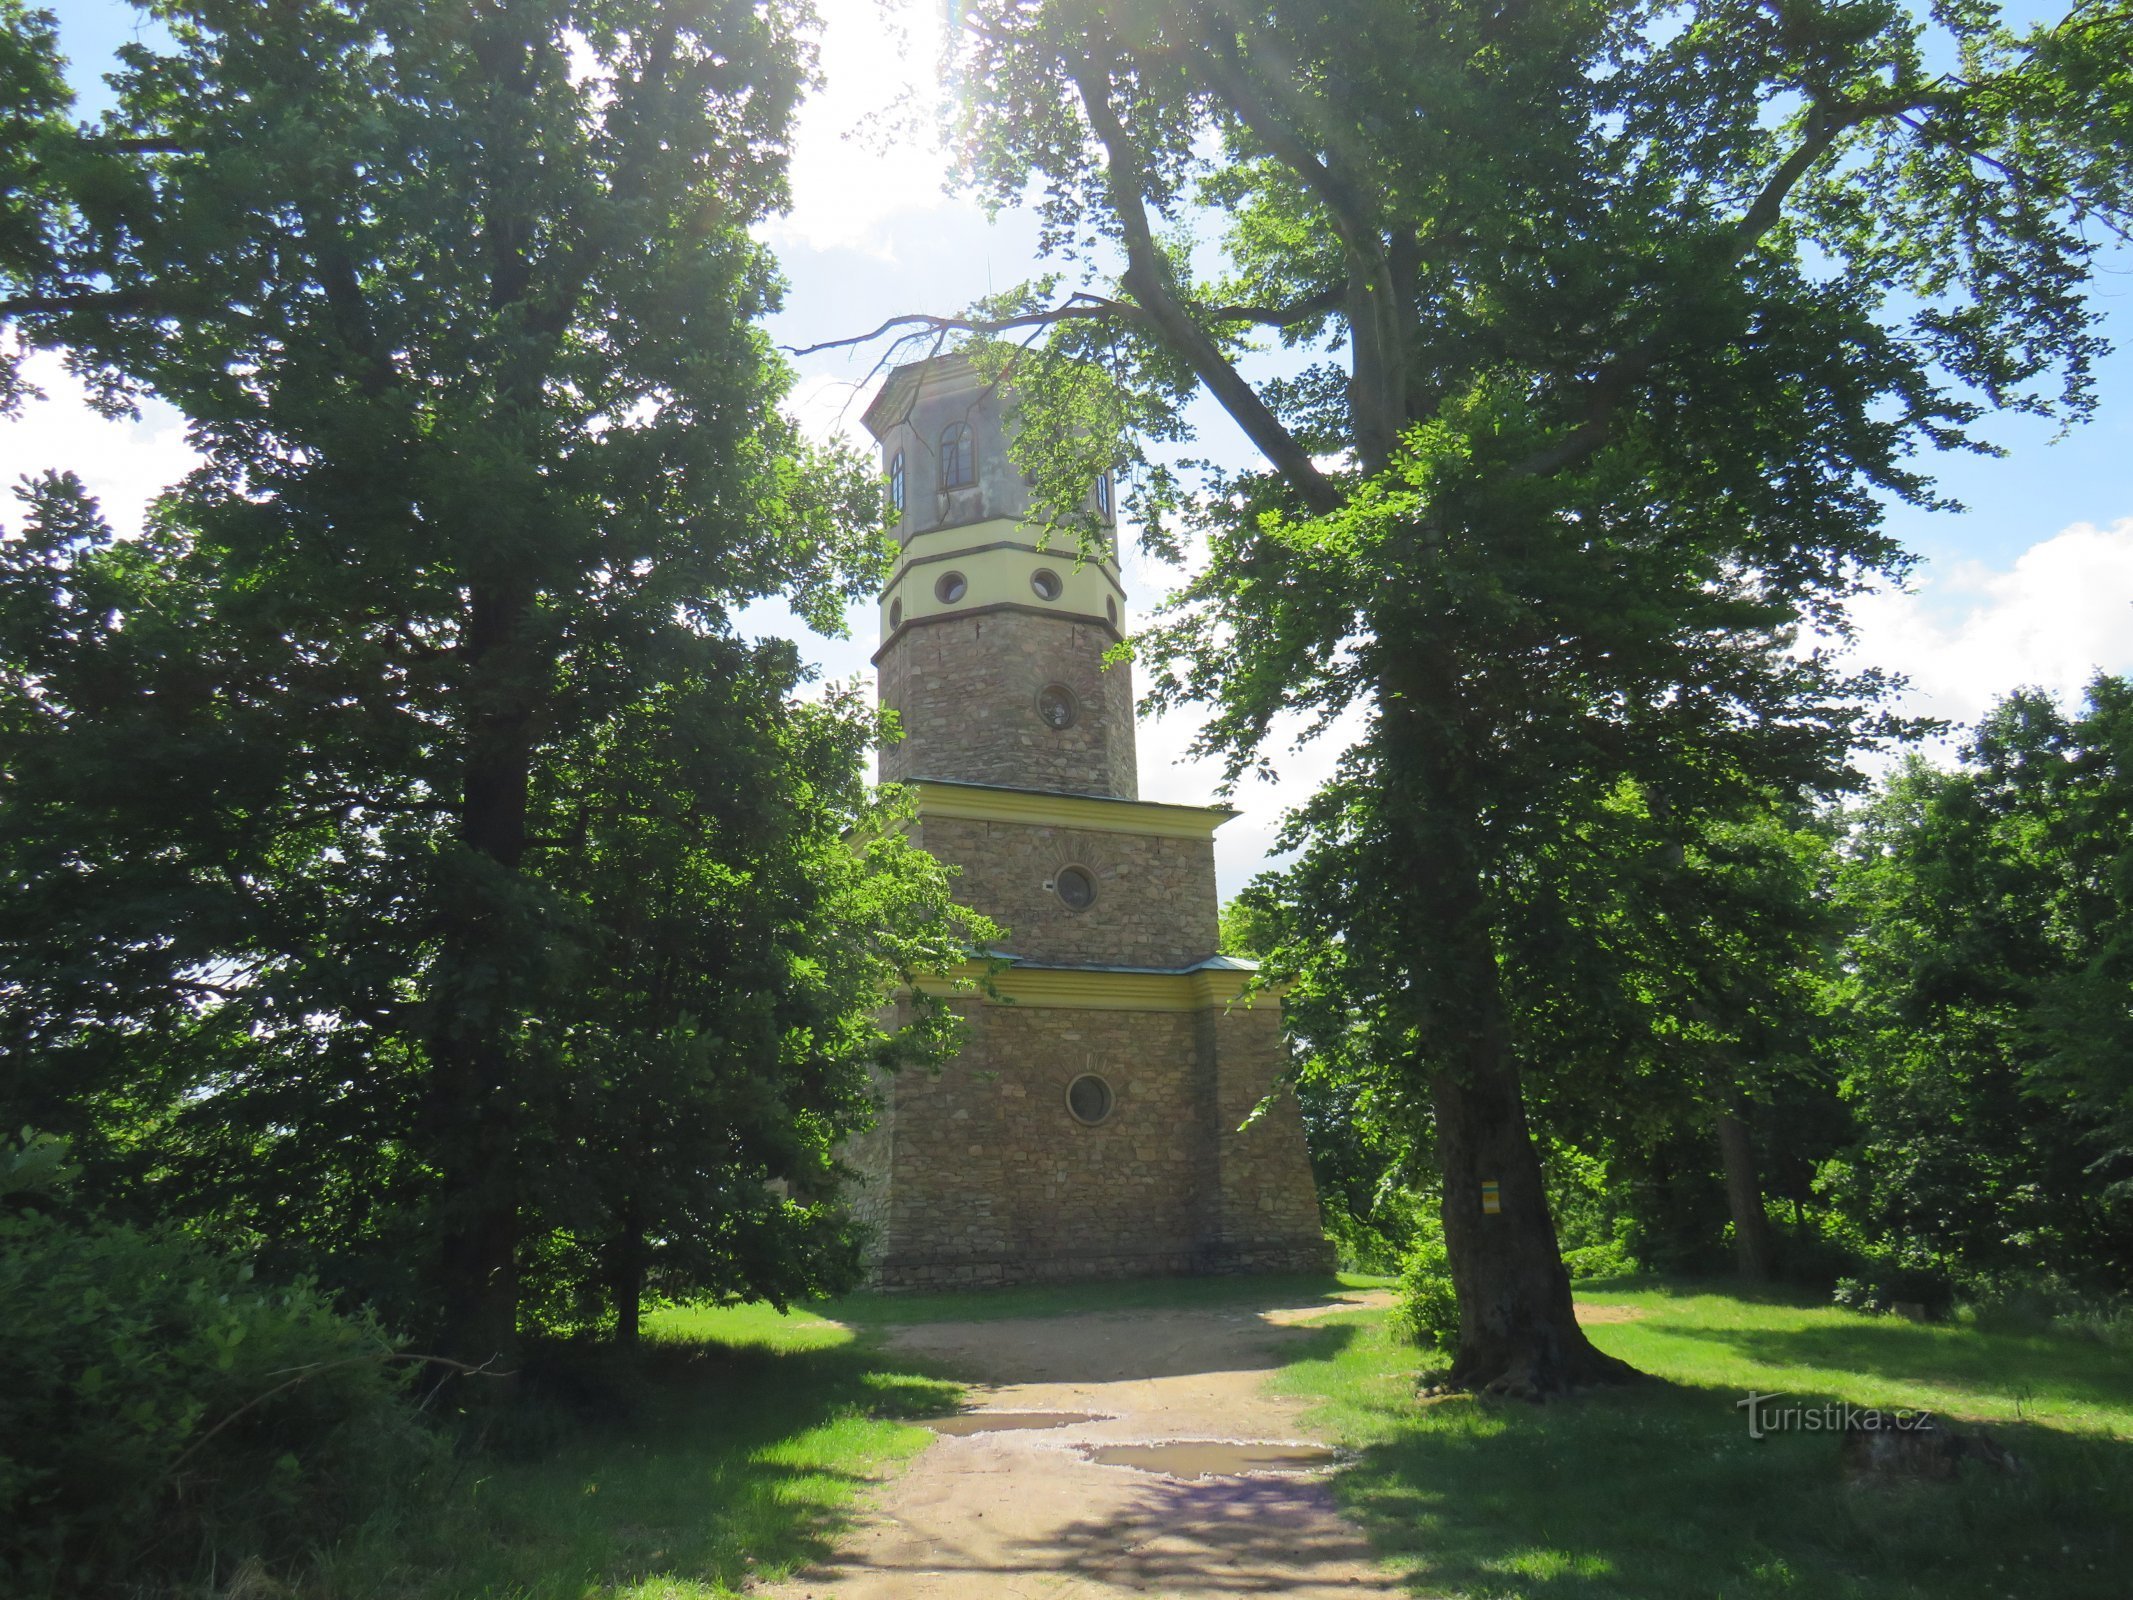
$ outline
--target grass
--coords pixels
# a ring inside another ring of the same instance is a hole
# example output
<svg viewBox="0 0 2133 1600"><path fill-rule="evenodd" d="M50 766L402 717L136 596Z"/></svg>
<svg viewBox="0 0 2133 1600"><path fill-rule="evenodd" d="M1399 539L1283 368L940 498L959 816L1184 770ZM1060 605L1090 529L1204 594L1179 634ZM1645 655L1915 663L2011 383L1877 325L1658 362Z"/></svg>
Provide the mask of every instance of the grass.
<svg viewBox="0 0 2133 1600"><path fill-rule="evenodd" d="M1658 1380L1550 1406L1415 1397L1419 1352L1389 1339L1380 1316L1348 1316L1276 1381L1321 1403L1315 1417L1355 1453L1334 1487L1419 1595L1540 1600L1728 1600L1732 1597L2124 1597L2133 1547L2133 1373L2123 1354L2095 1342L1869 1318L1793 1299L1716 1292L1604 1289L1580 1295L1632 1319L1593 1326L1594 1341ZM1843 1481L1834 1437L1802 1430L1751 1440L1738 1402L1750 1389L1801 1401L1926 1409L1991 1427L2029 1468L2015 1479L1971 1469L1961 1483L1857 1488Z"/></svg>
<svg viewBox="0 0 2133 1600"><path fill-rule="evenodd" d="M1865 1600L2123 1600L2133 1552L2133 1365L2121 1350L2075 1337L1872 1319L1799 1299L1706 1289L1604 1284L1579 1296L1620 1316L1590 1332L1654 1380L1552 1406L1415 1397L1420 1353L1388 1337L1382 1312L1336 1312L1318 1323L1274 1382L1317 1403L1313 1418L1348 1448L1333 1489L1416 1593L1451 1600L1712 1600L1788 1596ZM869 1482L928 1438L905 1419L953 1410L961 1392L949 1377L885 1352L879 1331L902 1324L1148 1309L1299 1305L1385 1280L1346 1278L1172 1280L954 1294L856 1296L815 1312L754 1307L668 1309L649 1322L647 1360L627 1373L583 1369L567 1415L431 1486L404 1522L374 1525L329 1556L304 1594L336 1600L710 1600L825 1556ZM1920 1409L1987 1425L2029 1465L2017 1479L1973 1471L1959 1484L1863 1489L1844 1483L1831 1436L1798 1431L1751 1441L1737 1400L1747 1392Z"/></svg>
<svg viewBox="0 0 2133 1600"><path fill-rule="evenodd" d="M903 1419L953 1410L961 1395L957 1385L884 1354L848 1329L802 1310L783 1316L766 1306L673 1309L648 1320L646 1360L634 1371L584 1374L568 1406L517 1424L521 1436L440 1477L401 1520L377 1522L327 1556L303 1591L322 1600L653 1600L704 1600L735 1595L748 1580L774 1579L829 1552L859 1493L883 1467L922 1448L930 1435Z"/></svg>

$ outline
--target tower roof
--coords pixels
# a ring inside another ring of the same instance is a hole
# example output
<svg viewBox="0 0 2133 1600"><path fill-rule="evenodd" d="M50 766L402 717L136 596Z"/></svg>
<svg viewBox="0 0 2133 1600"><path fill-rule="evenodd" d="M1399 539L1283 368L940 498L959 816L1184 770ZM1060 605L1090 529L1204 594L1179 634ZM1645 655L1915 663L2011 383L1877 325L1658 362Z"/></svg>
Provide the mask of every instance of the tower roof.
<svg viewBox="0 0 2133 1600"><path fill-rule="evenodd" d="M975 389L983 381L968 356L952 352L893 367L881 389L861 417L862 423L876 439L884 438L888 430L908 416L921 386Z"/></svg>

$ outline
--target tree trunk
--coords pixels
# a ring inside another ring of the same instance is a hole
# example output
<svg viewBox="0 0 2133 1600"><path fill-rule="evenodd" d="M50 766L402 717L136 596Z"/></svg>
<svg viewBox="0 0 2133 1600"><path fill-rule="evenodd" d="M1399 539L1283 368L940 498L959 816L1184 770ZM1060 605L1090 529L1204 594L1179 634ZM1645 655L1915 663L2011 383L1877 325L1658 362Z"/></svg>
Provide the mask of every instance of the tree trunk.
<svg viewBox="0 0 2133 1600"><path fill-rule="evenodd" d="M625 1351L634 1351L640 1343L642 1300L645 1273L642 1236L632 1229L616 1237L611 1246L610 1275L611 1297L616 1320L614 1337L617 1347Z"/></svg>
<svg viewBox="0 0 2133 1600"><path fill-rule="evenodd" d="M534 599L533 585L519 574L474 585L470 598L465 692L466 724L459 840L475 860L442 886L448 904L432 990L431 1156L440 1175L437 1239L438 1296L445 1352L467 1362L509 1364L517 1335L520 1160L514 1061L509 1040L522 1000L512 976L527 969L526 953L513 945L524 933L514 885L525 852L531 782L534 674L525 637Z"/></svg>
<svg viewBox="0 0 2133 1600"><path fill-rule="evenodd" d="M1467 766L1454 663L1425 649L1408 658L1387 707L1404 736L1389 772L1413 830L1416 877L1412 889L1413 993L1430 1050L1426 1065L1443 1189L1441 1215L1461 1324L1449 1382L1456 1387L1531 1397L1635 1376L1634 1368L1595 1349L1577 1323L1539 1160L1529 1131L1496 948L1496 932L1478 848L1481 808ZM1500 1209L1486 1209L1485 1186L1491 1185Z"/></svg>
<svg viewBox="0 0 2133 1600"><path fill-rule="evenodd" d="M1735 1089L1716 1117L1716 1130L1723 1163L1728 1203L1734 1229L1738 1276L1750 1283L1768 1283L1775 1275L1775 1248L1765 1212L1750 1132L1742 1114L1747 1107L1744 1098Z"/></svg>
<svg viewBox="0 0 2133 1600"><path fill-rule="evenodd" d="M1441 1213L1460 1319L1458 1346L1448 1381L1458 1387L1534 1398L1589 1384L1625 1381L1635 1370L1594 1348L1576 1321L1570 1287L1548 1205L1541 1165L1524 1112L1520 1069L1510 1046L1508 1022L1479 876L1447 873L1440 862L1438 903L1445 914L1437 939L1437 963L1459 1008L1460 1060L1432 1075L1430 1086L1443 1191ZM1491 1184L1498 1210L1487 1209Z"/></svg>
<svg viewBox="0 0 2133 1600"><path fill-rule="evenodd" d="M1489 1063L1476 1059L1464 1073L1440 1072L1431 1080L1438 1160L1443 1179L1442 1220L1459 1310L1459 1340L1449 1379L1457 1387L1531 1397L1596 1383L1625 1381L1634 1369L1594 1348L1575 1319L1570 1286L1547 1203L1541 1167L1525 1118L1517 1070L1507 1059ZM1501 1210L1486 1210L1484 1185L1495 1184Z"/></svg>

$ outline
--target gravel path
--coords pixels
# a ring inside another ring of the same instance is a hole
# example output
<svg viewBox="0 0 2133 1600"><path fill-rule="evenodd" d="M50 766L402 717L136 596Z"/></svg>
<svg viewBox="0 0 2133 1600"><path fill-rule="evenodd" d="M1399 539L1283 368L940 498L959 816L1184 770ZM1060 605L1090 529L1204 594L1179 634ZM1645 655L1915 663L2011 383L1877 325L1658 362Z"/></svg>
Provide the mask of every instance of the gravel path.
<svg viewBox="0 0 2133 1600"><path fill-rule="evenodd" d="M1174 1310L915 1326L897 1331L890 1343L973 1380L973 1410L1021 1415L1000 1429L941 1436L883 1488L830 1563L767 1591L774 1600L1079 1600L1275 1596L1314 1600L1400 1592L1373 1560L1362 1535L1336 1513L1320 1469L1304 1464L1326 1446L1298 1423L1301 1402L1265 1394L1266 1378L1311 1319L1334 1307L1281 1310ZM1111 1448L1182 1443L1199 1447L1171 1452ZM1057 1426L1027 1413L1081 1413ZM1356 1304L1382 1303L1383 1297L1357 1294ZM1139 1465L1103 1464L1100 1453Z"/></svg>

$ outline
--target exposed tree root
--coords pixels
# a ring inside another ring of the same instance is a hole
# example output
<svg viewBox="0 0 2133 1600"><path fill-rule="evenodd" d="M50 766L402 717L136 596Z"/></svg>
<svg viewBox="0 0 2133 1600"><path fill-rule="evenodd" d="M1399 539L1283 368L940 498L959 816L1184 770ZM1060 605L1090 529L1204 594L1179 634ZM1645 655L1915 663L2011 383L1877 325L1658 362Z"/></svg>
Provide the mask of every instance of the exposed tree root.
<svg viewBox="0 0 2133 1600"><path fill-rule="evenodd" d="M1579 1333L1571 1347L1544 1328L1510 1349L1500 1347L1461 1352L1451 1368L1437 1379L1434 1392L1461 1392L1539 1402L1635 1381L1644 1375L1627 1363L1596 1349Z"/></svg>

